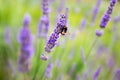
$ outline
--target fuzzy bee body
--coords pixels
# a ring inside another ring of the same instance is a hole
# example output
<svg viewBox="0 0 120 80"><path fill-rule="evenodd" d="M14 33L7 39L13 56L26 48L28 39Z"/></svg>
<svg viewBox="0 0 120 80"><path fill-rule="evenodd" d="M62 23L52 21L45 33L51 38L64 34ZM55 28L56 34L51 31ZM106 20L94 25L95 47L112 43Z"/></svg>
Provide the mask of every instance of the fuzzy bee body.
<svg viewBox="0 0 120 80"><path fill-rule="evenodd" d="M60 31L61 35L65 35L67 32L68 29L65 25L62 29L61 27L61 33Z"/></svg>

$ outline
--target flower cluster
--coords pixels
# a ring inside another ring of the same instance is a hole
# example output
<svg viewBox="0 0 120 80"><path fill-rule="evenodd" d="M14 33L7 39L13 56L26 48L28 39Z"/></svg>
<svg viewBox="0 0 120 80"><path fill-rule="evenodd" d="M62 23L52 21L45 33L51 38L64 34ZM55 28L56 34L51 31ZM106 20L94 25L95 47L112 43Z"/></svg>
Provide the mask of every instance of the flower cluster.
<svg viewBox="0 0 120 80"><path fill-rule="evenodd" d="M105 28L109 21L112 13L113 11L113 9L115 5L117 2L117 0L110 0L110 4L107 10L104 14L102 18L101 17L100 28ZM101 30L96 30L96 35L99 37L103 35L103 31Z"/></svg>
<svg viewBox="0 0 120 80"><path fill-rule="evenodd" d="M57 24L56 28L55 28L53 33L51 35L45 47L45 51L49 53L50 51L51 53L51 49L55 46L56 42L59 37L60 32L61 34L61 30L65 25L66 27L66 21L67 17L65 15L61 15L61 17L58 23Z"/></svg>
<svg viewBox="0 0 120 80"><path fill-rule="evenodd" d="M93 76L93 80L97 80L97 79L101 72L102 68L100 67L99 67L98 68L95 72Z"/></svg>
<svg viewBox="0 0 120 80"><path fill-rule="evenodd" d="M30 21L30 17L29 14L27 14L24 16L23 23L23 27L20 32L19 40L20 42L20 54L18 62L18 67L21 72L27 72L28 71L30 67L30 63L31 57L33 53L33 50L31 44L32 46L32 39L31 34L29 28Z"/></svg>
<svg viewBox="0 0 120 80"><path fill-rule="evenodd" d="M47 65L45 73L45 77L50 78L51 76L51 72L53 64L51 62Z"/></svg>
<svg viewBox="0 0 120 80"><path fill-rule="evenodd" d="M39 37L44 36L46 36L48 32L49 26L49 16L45 15L44 15L40 18L40 20L38 24L38 35Z"/></svg>
<svg viewBox="0 0 120 80"><path fill-rule="evenodd" d="M100 25L101 28L105 28L107 24L110 19L111 13L112 15L113 8L115 5L117 1L118 0L111 0L110 3L110 4L107 10L104 14L101 20Z"/></svg>
<svg viewBox="0 0 120 80"><path fill-rule="evenodd" d="M117 69L115 73L114 72L113 80L119 80L120 78L120 69Z"/></svg>
<svg viewBox="0 0 120 80"><path fill-rule="evenodd" d="M50 11L49 6L49 1L47 0L42 0L41 4L42 2L42 11L44 15L48 15Z"/></svg>
<svg viewBox="0 0 120 80"><path fill-rule="evenodd" d="M41 18L40 19L39 23L38 24L38 36L41 37L41 36L46 37L47 33L48 33L49 25L49 11L50 13L49 5L49 1L47 0L42 0L41 4L42 2L41 6L42 4L42 10L43 14Z"/></svg>
<svg viewBox="0 0 120 80"><path fill-rule="evenodd" d="M103 35L104 31L103 30L99 30L97 29L96 31L96 35L99 37Z"/></svg>
<svg viewBox="0 0 120 80"><path fill-rule="evenodd" d="M95 22L95 20L99 11L99 8L101 4L102 0L97 0L96 6L94 7L93 12L92 18L92 22Z"/></svg>

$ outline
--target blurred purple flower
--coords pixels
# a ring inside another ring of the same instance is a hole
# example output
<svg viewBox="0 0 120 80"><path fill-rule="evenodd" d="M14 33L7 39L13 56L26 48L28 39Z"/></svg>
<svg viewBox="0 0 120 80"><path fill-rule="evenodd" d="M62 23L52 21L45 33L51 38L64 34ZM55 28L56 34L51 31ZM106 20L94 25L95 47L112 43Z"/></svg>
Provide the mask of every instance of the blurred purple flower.
<svg viewBox="0 0 120 80"><path fill-rule="evenodd" d="M65 0L58 0L60 1L58 7L57 11L58 9L58 13L61 13L63 9L65 6Z"/></svg>
<svg viewBox="0 0 120 80"><path fill-rule="evenodd" d="M99 11L99 8L101 4L102 0L97 0L96 6L94 7L93 12L92 18L92 22L95 22L97 15Z"/></svg>
<svg viewBox="0 0 120 80"><path fill-rule="evenodd" d="M10 35L10 28L8 26L5 30L5 34L4 37L6 44L9 44L7 45L11 46L11 42Z"/></svg>
<svg viewBox="0 0 120 80"><path fill-rule="evenodd" d="M79 73L78 75L77 73L76 78L75 80L81 80Z"/></svg>
<svg viewBox="0 0 120 80"><path fill-rule="evenodd" d="M69 72L69 76L73 76L72 75L74 72L76 67L76 63L73 63L71 68Z"/></svg>
<svg viewBox="0 0 120 80"><path fill-rule="evenodd" d="M20 52L20 54L18 62L18 67L19 71L24 72L28 72L30 69L31 59L33 52L33 51L32 47L27 46L25 47L21 47Z"/></svg>
<svg viewBox="0 0 120 80"><path fill-rule="evenodd" d="M75 53L75 49L74 46L71 50L70 54L69 55L68 57L71 61L74 57Z"/></svg>
<svg viewBox="0 0 120 80"><path fill-rule="evenodd" d="M101 28L105 28L107 24L110 19L111 13L112 15L113 8L115 5L117 1L118 0L110 0L110 4L107 11L106 11L101 19L100 26Z"/></svg>
<svg viewBox="0 0 120 80"><path fill-rule="evenodd" d="M117 69L115 72L112 80L120 80L120 69Z"/></svg>
<svg viewBox="0 0 120 80"><path fill-rule="evenodd" d="M47 66L46 68L45 75L46 78L50 78L51 77L51 73L53 64L50 62Z"/></svg>
<svg viewBox="0 0 120 80"><path fill-rule="evenodd" d="M113 19L114 23L118 23L120 20L120 15L118 16Z"/></svg>
<svg viewBox="0 0 120 80"><path fill-rule="evenodd" d="M66 24L66 16L65 15L61 15L61 17L58 23L57 24L56 28L55 28L53 33L51 35L49 39L46 44L45 49L45 51L49 53L50 51L51 53L51 50L56 44L57 39L59 38L59 33L60 35L61 30Z"/></svg>
<svg viewBox="0 0 120 80"><path fill-rule="evenodd" d="M24 22L23 23L23 27L20 32L19 38L20 44L20 55L18 61L18 65L19 71L24 72L25 72L29 71L30 65L31 60L30 62L33 53L32 42L32 38L31 33L29 27L30 21L29 23L30 19L29 21L30 18L28 18L29 15L29 17L31 16L29 14L25 14L24 19L23 21L26 21ZM24 23L26 23L27 21L27 24L24 25Z"/></svg>
<svg viewBox="0 0 120 80"><path fill-rule="evenodd" d="M49 7L49 0L42 0L41 4L42 2L41 6L42 4L42 9L43 15L49 15L50 10Z"/></svg>
<svg viewBox="0 0 120 80"><path fill-rule="evenodd" d="M104 45L100 45L99 47L98 45L97 53L97 57L101 56L101 54L105 52L106 48Z"/></svg>
<svg viewBox="0 0 120 80"><path fill-rule="evenodd" d="M96 33L96 36L100 37L101 36L105 33L104 32L103 30L99 30L97 29L95 33Z"/></svg>
<svg viewBox="0 0 120 80"><path fill-rule="evenodd" d="M50 21L49 20L49 15L50 11L49 4L49 0L41 0L41 3L42 7L41 5L42 9L43 15L40 19L39 23L38 24L38 37L40 37L47 38L47 37L49 26Z"/></svg>
<svg viewBox="0 0 120 80"><path fill-rule="evenodd" d="M98 68L95 72L93 76L93 80L97 80L97 79L100 74L102 68L100 67L98 67Z"/></svg>
<svg viewBox="0 0 120 80"><path fill-rule="evenodd" d="M115 64L114 61L115 60L111 57L110 57L108 58L107 59L107 64L109 68L113 68Z"/></svg>
<svg viewBox="0 0 120 80"><path fill-rule="evenodd" d="M80 24L80 30L83 30L86 26L87 21L86 18L83 18Z"/></svg>
<svg viewBox="0 0 120 80"><path fill-rule="evenodd" d="M38 24L38 37L47 37L47 35L49 27L49 16L47 15L43 15L40 20Z"/></svg>
<svg viewBox="0 0 120 80"><path fill-rule="evenodd" d="M61 65L61 63L60 59L57 59L56 62L56 66L58 69Z"/></svg>
<svg viewBox="0 0 120 80"><path fill-rule="evenodd" d="M27 12L24 16L23 21L23 26L25 27L29 27L31 20L31 18L29 14Z"/></svg>
<svg viewBox="0 0 120 80"><path fill-rule="evenodd" d="M20 45L23 46L27 46L31 45L32 39L31 33L29 29L29 27L23 27L20 32L19 39Z"/></svg>

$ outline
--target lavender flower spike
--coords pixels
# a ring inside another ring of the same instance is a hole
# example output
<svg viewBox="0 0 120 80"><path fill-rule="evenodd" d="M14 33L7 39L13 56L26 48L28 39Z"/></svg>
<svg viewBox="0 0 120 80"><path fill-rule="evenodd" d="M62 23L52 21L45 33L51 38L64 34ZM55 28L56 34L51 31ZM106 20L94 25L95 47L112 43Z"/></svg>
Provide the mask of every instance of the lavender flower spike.
<svg viewBox="0 0 120 80"><path fill-rule="evenodd" d="M97 28L96 32L96 36L100 37L101 36L103 35L104 31L102 30L98 30Z"/></svg>
<svg viewBox="0 0 120 80"><path fill-rule="evenodd" d="M112 80L120 80L120 69L116 70L116 71L114 75Z"/></svg>
<svg viewBox="0 0 120 80"><path fill-rule="evenodd" d="M93 80L97 80L97 79L100 74L102 68L101 67L97 67L99 68L95 71L93 78Z"/></svg>
<svg viewBox="0 0 120 80"><path fill-rule="evenodd" d="M24 72L25 72L29 71L30 67L31 58L33 53L32 42L32 38L31 33L29 29L30 22L29 18L30 20L30 16L28 14L24 16L23 24L23 28L21 29L19 38L20 44L20 53L18 61L18 67L19 71Z"/></svg>
<svg viewBox="0 0 120 80"><path fill-rule="evenodd" d="M26 27L28 26L29 27L31 20L31 18L29 14L27 12L24 16L23 21L23 26Z"/></svg>
<svg viewBox="0 0 120 80"><path fill-rule="evenodd" d="M42 35L45 36L47 35L49 27L49 16L47 15L43 15L40 20L38 24L38 36L41 37ZM43 30L44 28L44 32L43 34Z"/></svg>
<svg viewBox="0 0 120 80"><path fill-rule="evenodd" d="M45 75L45 77L50 78L51 77L51 73L52 67L53 66L51 62L47 65Z"/></svg>
<svg viewBox="0 0 120 80"><path fill-rule="evenodd" d="M96 6L94 7L93 12L92 18L92 22L95 22L95 20L99 11L99 8L101 4L102 0L97 0Z"/></svg>
<svg viewBox="0 0 120 80"><path fill-rule="evenodd" d="M4 36L6 44L9 44L7 45L11 46L10 33L10 28L8 26L5 30L5 35Z"/></svg>
<svg viewBox="0 0 120 80"><path fill-rule="evenodd" d="M48 15L50 11L49 6L49 1L47 0L42 0L41 4L42 2L42 11L44 15Z"/></svg>
<svg viewBox="0 0 120 80"><path fill-rule="evenodd" d="M107 24L110 19L112 12L114 7L117 2L117 0L110 0L110 4L107 11L105 12L101 20L100 25L101 28L105 28Z"/></svg>
<svg viewBox="0 0 120 80"><path fill-rule="evenodd" d="M51 35L48 41L47 42L46 46L45 47L45 51L49 53L50 51L51 53L51 50L56 44L57 39L59 38L59 34L61 33L61 29L65 26L66 26L66 16L65 15L61 15L61 18L60 18L58 23L57 24L56 28L55 28L53 33Z"/></svg>

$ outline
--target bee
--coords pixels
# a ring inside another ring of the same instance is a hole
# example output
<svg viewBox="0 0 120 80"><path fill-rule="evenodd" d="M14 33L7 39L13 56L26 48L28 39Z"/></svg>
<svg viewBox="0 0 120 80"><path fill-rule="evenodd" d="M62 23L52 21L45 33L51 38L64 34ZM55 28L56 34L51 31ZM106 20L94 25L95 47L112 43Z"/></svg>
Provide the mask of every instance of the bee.
<svg viewBox="0 0 120 80"><path fill-rule="evenodd" d="M61 33L60 31L61 35L65 35L67 32L68 29L65 25L62 29L61 27Z"/></svg>

